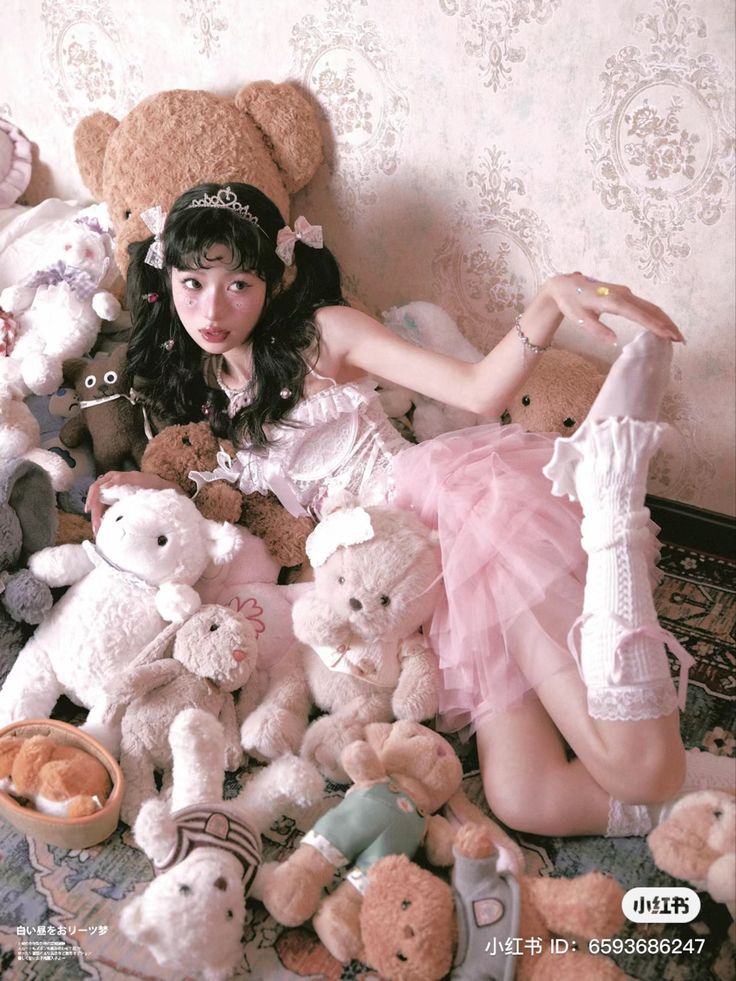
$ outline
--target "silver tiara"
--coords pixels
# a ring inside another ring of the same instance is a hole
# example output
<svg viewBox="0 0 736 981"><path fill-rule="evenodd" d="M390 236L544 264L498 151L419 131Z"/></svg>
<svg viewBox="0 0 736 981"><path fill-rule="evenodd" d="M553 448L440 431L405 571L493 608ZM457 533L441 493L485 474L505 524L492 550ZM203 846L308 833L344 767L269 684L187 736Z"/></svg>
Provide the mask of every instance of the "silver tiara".
<svg viewBox="0 0 736 981"><path fill-rule="evenodd" d="M248 205L244 205L239 202L235 193L231 190L230 186L226 186L215 195L204 194L202 198L195 199L190 203L189 208L226 208L236 213L239 217L252 223L262 231L258 218L251 212Z"/></svg>

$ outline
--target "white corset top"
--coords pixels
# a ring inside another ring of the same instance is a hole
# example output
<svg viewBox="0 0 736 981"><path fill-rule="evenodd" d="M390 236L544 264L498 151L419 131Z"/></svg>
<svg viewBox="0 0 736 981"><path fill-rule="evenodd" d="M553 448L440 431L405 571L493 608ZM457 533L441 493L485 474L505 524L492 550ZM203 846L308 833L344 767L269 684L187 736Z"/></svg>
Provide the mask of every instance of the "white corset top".
<svg viewBox="0 0 736 981"><path fill-rule="evenodd" d="M255 450L241 448L233 462L224 452L218 455L218 468L210 473L193 473L189 476L201 487L204 482L221 479L237 482L243 494L273 491L289 512L295 515L311 514L319 519L323 501L329 491L339 489L353 493L364 504L384 503L392 494L391 472L393 457L408 446L387 417L376 394L376 382L370 378L339 385L335 384L303 399L289 414L286 425L267 426L268 446Z"/></svg>

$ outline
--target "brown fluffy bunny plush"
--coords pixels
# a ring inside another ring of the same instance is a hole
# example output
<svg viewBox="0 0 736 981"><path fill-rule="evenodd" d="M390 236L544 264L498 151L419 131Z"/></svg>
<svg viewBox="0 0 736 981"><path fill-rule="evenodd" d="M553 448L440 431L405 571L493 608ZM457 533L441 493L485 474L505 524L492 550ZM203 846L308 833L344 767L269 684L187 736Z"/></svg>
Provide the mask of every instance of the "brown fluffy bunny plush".
<svg viewBox="0 0 736 981"><path fill-rule="evenodd" d="M50 737L38 734L27 738L6 735L0 739L0 788L15 796L28 799L38 811L52 816L73 818L90 815L98 811L111 792L111 782L108 772L101 762L85 751L75 746L60 744Z"/></svg>
<svg viewBox="0 0 736 981"><path fill-rule="evenodd" d="M236 486L223 479L203 484L193 501L205 518L241 524L263 541L280 566L291 567L301 565L305 558L305 541L315 525L310 519L292 517L274 496L255 494L244 496ZM236 453L231 443L214 436L207 421L166 427L148 443L141 462L141 471L155 474L180 486L190 496L195 492L195 484L189 477L190 471L203 472L213 471L218 465L217 457L222 448L232 459Z"/></svg>
<svg viewBox="0 0 736 981"><path fill-rule="evenodd" d="M534 876L516 877L498 870L492 834L486 826L470 824L459 829L454 846L453 890L446 882L402 856L385 857L369 870L369 882L359 916L363 949L361 959L375 968L386 981L438 981L452 970L452 978L461 981L514 977L519 981L597 981L622 981L627 976L609 959L586 952L584 939L612 937L625 923L621 909L622 889L616 881L595 871L574 879L556 879ZM565 938L570 944L565 953L552 952L550 942L553 938ZM521 938L518 954L506 953L501 945L510 938ZM525 948L524 938L541 938L541 949Z"/></svg>

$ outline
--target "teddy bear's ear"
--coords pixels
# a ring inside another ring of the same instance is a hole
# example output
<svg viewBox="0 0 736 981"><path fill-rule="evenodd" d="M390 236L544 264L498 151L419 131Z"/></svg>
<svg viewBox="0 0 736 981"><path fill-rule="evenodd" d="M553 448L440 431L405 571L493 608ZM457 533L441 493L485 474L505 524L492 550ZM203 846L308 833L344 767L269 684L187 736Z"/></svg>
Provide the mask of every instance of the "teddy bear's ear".
<svg viewBox="0 0 736 981"><path fill-rule="evenodd" d="M218 565L227 563L233 558L243 543L243 538L236 526L227 522L217 522L210 520L205 520L206 535L209 543L209 553L213 562Z"/></svg>
<svg viewBox="0 0 736 981"><path fill-rule="evenodd" d="M276 84L269 81L256 81L242 88L235 96L235 103L238 109L249 114L264 135L266 144L280 169L288 192L292 194L304 187L314 175L323 158L323 146L314 106L307 96L294 85L289 83Z"/></svg>
<svg viewBox="0 0 736 981"><path fill-rule="evenodd" d="M110 114L103 112L96 112L81 119L74 130L74 148L77 165L83 181L96 200L100 201L104 199L102 174L107 145L111 135L119 125L119 121Z"/></svg>
<svg viewBox="0 0 736 981"><path fill-rule="evenodd" d="M81 373L86 370L87 366L91 363L89 359L83 358L72 358L64 361L62 366L63 378L68 385L75 386L78 379Z"/></svg>

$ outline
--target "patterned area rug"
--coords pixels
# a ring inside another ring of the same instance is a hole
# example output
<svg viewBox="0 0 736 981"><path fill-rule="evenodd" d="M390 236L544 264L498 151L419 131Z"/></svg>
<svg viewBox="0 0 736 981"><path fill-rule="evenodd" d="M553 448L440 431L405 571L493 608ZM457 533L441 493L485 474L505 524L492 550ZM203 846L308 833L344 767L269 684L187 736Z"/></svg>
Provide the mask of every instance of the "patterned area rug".
<svg viewBox="0 0 736 981"><path fill-rule="evenodd" d="M143 949L129 945L116 927L122 902L152 878L151 865L134 846L129 829L122 824L110 840L89 850L67 851L27 839L5 825L0 826L0 977L9 981L155 979L175 979L177 975L163 971ZM686 745L734 756L736 724L736 564L673 546L664 546L661 567L664 577L656 595L660 619L695 657L683 727ZM726 909L703 895L701 912L694 922L683 925L629 925L619 937L633 941L614 957L629 977L646 981L731 981L734 977L733 927ZM309 979L369 981L377 976L359 963L344 968L331 958L308 929L280 930L259 905L254 903L244 941L243 977L255 979ZM678 884L654 867L644 840L591 838L563 839L520 837L529 870L544 875L576 875L597 867L614 875L624 887ZM293 848L316 815L306 814L297 822L285 818L269 832L265 856L280 857ZM626 952L640 938L704 941L691 945L697 953L663 954ZM480 803L482 795L472 744L458 748L466 771L465 788L470 797ZM227 796L237 793L239 775L228 775ZM320 809L324 810L339 790L331 789Z"/></svg>

